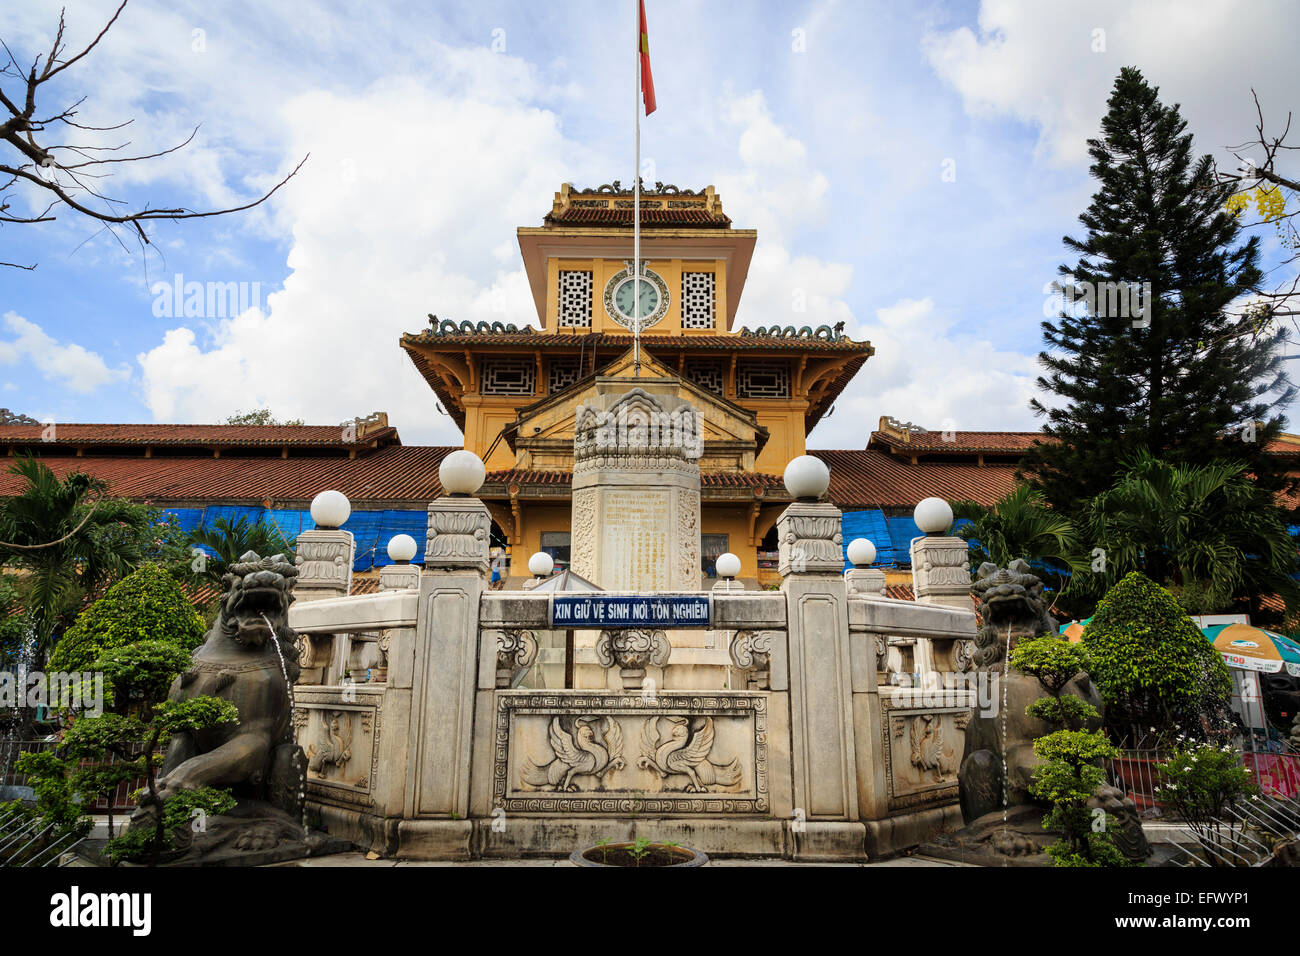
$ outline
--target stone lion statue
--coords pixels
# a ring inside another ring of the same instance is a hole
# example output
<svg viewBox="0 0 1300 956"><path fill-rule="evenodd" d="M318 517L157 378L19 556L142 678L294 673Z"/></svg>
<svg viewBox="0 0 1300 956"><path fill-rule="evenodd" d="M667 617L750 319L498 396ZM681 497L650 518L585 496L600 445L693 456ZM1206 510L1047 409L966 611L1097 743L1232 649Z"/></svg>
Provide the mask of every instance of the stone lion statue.
<svg viewBox="0 0 1300 956"><path fill-rule="evenodd" d="M218 843L232 842L237 850L264 849L288 839L300 839L306 760L293 735L291 689L299 674L295 636L286 623L297 569L281 555L263 558L249 551L223 577L225 588L218 616L204 642L193 654L191 667L178 676L170 689L169 700L179 701L205 695L226 699L238 708L239 722L174 735L167 748L158 785L161 800L178 790L205 787L230 788L241 805L230 814L232 825L217 827L201 849L206 853ZM150 824L159 808L145 803L136 813L131 826Z"/></svg>
<svg viewBox="0 0 1300 956"><path fill-rule="evenodd" d="M976 635L974 659L977 670L1000 675L999 688L994 692L999 712L975 714L968 726L965 739L966 751L959 773L960 798L965 821L970 824L987 814L1000 812L1004 795L1011 807L1024 806L1029 814L1036 804L1027 791L1038 761L1033 751L1033 740L1052 730L1044 721L1026 715L1026 707L1045 693L1035 677L1005 668L1007 655L1019 642L1055 633L1056 625L1048 611L1043 585L1025 560L1015 559L1002 569L988 562L981 565L971 591L978 598L981 626ZM1100 710L1102 700L1086 674L1081 674L1065 687L1064 693L1079 696Z"/></svg>
<svg viewBox="0 0 1300 956"><path fill-rule="evenodd" d="M1042 582L1024 559L1014 559L1004 569L988 561L981 565L971 589L978 600L981 625L975 637L974 665L978 668L1000 671L1007 654L1022 639L1028 639L1053 632L1056 627L1048 611Z"/></svg>

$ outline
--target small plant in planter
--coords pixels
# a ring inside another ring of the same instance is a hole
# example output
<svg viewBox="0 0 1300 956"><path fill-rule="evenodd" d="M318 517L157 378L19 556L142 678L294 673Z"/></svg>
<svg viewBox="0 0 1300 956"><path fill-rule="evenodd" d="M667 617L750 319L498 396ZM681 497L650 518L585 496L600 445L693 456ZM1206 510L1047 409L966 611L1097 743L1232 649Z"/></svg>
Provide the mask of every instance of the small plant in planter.
<svg viewBox="0 0 1300 956"><path fill-rule="evenodd" d="M645 867L702 866L708 862L708 857L703 852L668 841L654 842L642 836L630 842L614 843L607 839L598 840L594 845L582 850L575 850L570 856L570 861L576 865L583 866Z"/></svg>

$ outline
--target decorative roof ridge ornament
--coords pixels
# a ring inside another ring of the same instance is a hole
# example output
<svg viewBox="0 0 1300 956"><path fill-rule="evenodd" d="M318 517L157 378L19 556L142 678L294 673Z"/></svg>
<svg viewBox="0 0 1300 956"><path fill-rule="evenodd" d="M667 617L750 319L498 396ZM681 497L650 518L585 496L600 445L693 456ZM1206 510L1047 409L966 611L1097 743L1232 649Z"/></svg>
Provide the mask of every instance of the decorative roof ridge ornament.
<svg viewBox="0 0 1300 956"><path fill-rule="evenodd" d="M907 421L903 421L891 416L885 416L884 420L884 424L889 428L903 434L908 438L913 434L929 434L929 429Z"/></svg>
<svg viewBox="0 0 1300 956"><path fill-rule="evenodd" d="M702 191L687 188L683 189L673 184L667 184L660 181L656 181L653 189L647 189L644 184L644 180L641 180L641 195L679 196L692 196L703 195ZM572 190L572 195L591 195L596 194L619 195L632 195L633 188L623 188L621 180L614 180L610 183L603 184L598 187Z"/></svg>
<svg viewBox="0 0 1300 956"><path fill-rule="evenodd" d="M435 314L428 314L430 329L424 334L441 335L472 334L530 334L537 330L532 325L517 326L513 323L504 323L500 321L480 321L476 323L466 320L457 323L455 320L445 319L440 320Z"/></svg>
<svg viewBox="0 0 1300 956"><path fill-rule="evenodd" d="M841 321L832 326L821 325L814 328L806 325L798 328L792 325L782 326L778 325L749 327L740 327L739 335L754 337L764 336L782 338L808 338L836 342L848 339L843 333L845 323Z"/></svg>
<svg viewBox="0 0 1300 956"><path fill-rule="evenodd" d="M6 408L0 408L0 425L40 425L43 423L30 416L23 414L15 413Z"/></svg>

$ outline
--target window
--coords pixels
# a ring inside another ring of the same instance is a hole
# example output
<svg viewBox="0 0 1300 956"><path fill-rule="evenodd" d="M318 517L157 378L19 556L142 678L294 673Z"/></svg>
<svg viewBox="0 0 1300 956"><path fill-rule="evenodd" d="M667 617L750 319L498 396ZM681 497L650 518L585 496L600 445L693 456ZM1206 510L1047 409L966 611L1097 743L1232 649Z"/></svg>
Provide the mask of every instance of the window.
<svg viewBox="0 0 1300 956"><path fill-rule="evenodd" d="M702 575L707 578L716 578L717 574L715 566L717 558L722 554L729 551L729 536L725 534L702 534L700 551Z"/></svg>
<svg viewBox="0 0 1300 956"><path fill-rule="evenodd" d="M559 392L576 382L578 377L579 364L577 358L552 358L549 363L548 380L548 393L553 394Z"/></svg>
<svg viewBox="0 0 1300 956"><path fill-rule="evenodd" d="M681 296L682 327L694 329L712 329L715 325L715 286L716 278L714 272L683 272Z"/></svg>
<svg viewBox="0 0 1300 956"><path fill-rule="evenodd" d="M535 390L536 368L532 359L492 358L483 360L481 366L482 375L481 392L485 394L508 395L533 395Z"/></svg>
<svg viewBox="0 0 1300 956"><path fill-rule="evenodd" d="M550 555L554 562L554 570L557 572L568 569L570 561L570 552L571 536L570 532L542 532L540 539L540 550Z"/></svg>
<svg viewBox="0 0 1300 956"><path fill-rule="evenodd" d="M723 370L720 362L707 362L687 361L684 369L687 380L700 387L715 394L721 395L723 391Z"/></svg>
<svg viewBox="0 0 1300 956"><path fill-rule="evenodd" d="M559 288L557 326L571 328L590 328L592 323L592 308L593 274L591 270L559 270L558 274Z"/></svg>
<svg viewBox="0 0 1300 956"><path fill-rule="evenodd" d="M738 392L741 397L750 398L788 398L790 393L789 370L786 365L752 363L741 366L739 370Z"/></svg>

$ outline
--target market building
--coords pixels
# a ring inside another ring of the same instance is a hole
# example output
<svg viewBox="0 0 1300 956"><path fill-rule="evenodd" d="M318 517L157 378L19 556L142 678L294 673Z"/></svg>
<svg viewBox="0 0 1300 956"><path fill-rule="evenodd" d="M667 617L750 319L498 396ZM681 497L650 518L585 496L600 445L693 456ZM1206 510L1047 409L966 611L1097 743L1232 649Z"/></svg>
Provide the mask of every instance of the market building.
<svg viewBox="0 0 1300 956"><path fill-rule="evenodd" d="M893 587L908 584L908 542L918 533L910 514L917 501L930 495L989 504L1013 488L1016 463L1037 434L1026 432L933 431L885 416L856 449L809 449L810 435L855 376L868 373L873 347L809 316L805 324L753 329L735 325L757 237L755 230L735 228L712 185L697 191L658 184L642 194L642 271L639 301L632 273L632 195L617 182L584 191L562 184L540 226L519 227L517 237L537 314L537 327L429 318L427 328L401 336L400 344L432 391L425 415L448 414L489 469L480 495L493 519L493 542L512 557L511 578L525 577L527 556L543 549L565 568L569 553L575 413L605 383L641 378L691 403L700 420L700 575L707 580L717 554L734 552L751 587L776 582L775 519L791 500L780 479L787 461L808 451L826 462L832 475L828 498L844 512L844 542L860 535L874 540ZM384 547L393 534L410 533L423 547L426 504L441 493L437 467L454 446L406 446L386 413L378 412L337 425L273 426L30 423L10 415L0 420L0 447L7 455L38 454L59 474L78 469L105 480L113 493L160 506L188 529L227 515L272 520L290 537L312 526L307 506L318 491L335 488L351 499L360 588L377 566L389 563ZM638 353L630 326L635 315L645 320ZM1275 450L1295 456L1300 446L1288 436ZM2 474L0 495L17 490L17 478Z"/></svg>

